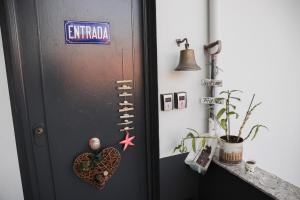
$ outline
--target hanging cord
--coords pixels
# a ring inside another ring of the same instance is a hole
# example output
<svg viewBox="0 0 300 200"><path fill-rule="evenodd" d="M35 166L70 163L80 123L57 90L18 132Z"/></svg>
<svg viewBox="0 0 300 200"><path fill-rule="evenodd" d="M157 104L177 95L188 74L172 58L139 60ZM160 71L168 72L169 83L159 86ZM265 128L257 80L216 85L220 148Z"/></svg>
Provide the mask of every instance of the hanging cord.
<svg viewBox="0 0 300 200"><path fill-rule="evenodd" d="M124 69L124 50L122 47L122 79L125 80ZM127 101L127 97L125 95L124 100ZM125 113L127 113L126 111Z"/></svg>
<svg viewBox="0 0 300 200"><path fill-rule="evenodd" d="M124 75L124 50L122 47L122 56L121 60L122 68L122 79L125 80Z"/></svg>

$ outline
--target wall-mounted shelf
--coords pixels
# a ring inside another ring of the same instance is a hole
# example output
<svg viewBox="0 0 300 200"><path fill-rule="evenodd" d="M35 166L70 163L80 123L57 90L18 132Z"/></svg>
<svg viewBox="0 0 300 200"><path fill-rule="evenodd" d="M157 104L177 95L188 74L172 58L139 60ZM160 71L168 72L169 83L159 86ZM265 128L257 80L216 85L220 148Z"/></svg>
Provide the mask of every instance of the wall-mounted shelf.
<svg viewBox="0 0 300 200"><path fill-rule="evenodd" d="M285 200L300 199L300 188L299 188L292 184L286 181L285 181L277 176L258 167L256 167L254 172L255 173L251 174L245 172L245 162L240 163L242 164L234 165L227 165L220 162L219 161L217 156L213 157L213 162L219 166L223 168L229 172L233 175L239 178L253 186L268 195L275 199L281 200ZM267 183L269 182L270 184Z"/></svg>

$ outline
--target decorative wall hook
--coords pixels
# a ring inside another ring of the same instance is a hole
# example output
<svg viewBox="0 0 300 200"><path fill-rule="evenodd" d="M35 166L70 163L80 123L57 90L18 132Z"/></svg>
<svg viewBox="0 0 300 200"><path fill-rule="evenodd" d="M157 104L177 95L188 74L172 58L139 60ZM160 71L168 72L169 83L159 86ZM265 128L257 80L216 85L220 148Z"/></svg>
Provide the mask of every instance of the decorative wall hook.
<svg viewBox="0 0 300 200"><path fill-rule="evenodd" d="M189 47L188 39L186 38L182 38L184 39L176 39L177 46L180 47L180 44L184 42L185 42L185 49L188 49Z"/></svg>
<svg viewBox="0 0 300 200"><path fill-rule="evenodd" d="M98 189L102 189L106 184L115 172L119 165L120 164L121 156L118 150L112 147L105 148L100 152L101 143L99 138L91 138L89 141L89 145L94 152L89 152L83 153L76 157L73 163L73 169L75 174L82 180L94 186Z"/></svg>

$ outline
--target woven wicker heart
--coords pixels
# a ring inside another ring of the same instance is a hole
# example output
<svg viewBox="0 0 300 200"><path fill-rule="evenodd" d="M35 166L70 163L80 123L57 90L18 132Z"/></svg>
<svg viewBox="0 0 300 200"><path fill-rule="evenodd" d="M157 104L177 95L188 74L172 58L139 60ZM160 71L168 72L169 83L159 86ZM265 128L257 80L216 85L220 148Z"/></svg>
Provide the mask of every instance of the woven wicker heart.
<svg viewBox="0 0 300 200"><path fill-rule="evenodd" d="M99 157L100 157L99 161L95 162L94 162L92 158L96 156L92 153L84 153L78 156L74 161L73 165L73 169L76 175L81 179L93 185L98 189L102 189L112 176L116 170L119 165L121 158L121 156L118 150L112 147L108 147L110 148L106 148L101 152Z"/></svg>

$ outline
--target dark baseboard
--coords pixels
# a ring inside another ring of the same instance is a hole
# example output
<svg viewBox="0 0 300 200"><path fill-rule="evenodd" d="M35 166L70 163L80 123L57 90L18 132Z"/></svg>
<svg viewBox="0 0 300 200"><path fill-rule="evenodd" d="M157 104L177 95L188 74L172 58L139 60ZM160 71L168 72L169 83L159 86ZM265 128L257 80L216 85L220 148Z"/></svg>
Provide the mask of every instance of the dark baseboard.
<svg viewBox="0 0 300 200"><path fill-rule="evenodd" d="M160 200L199 200L199 175L193 171L186 165L185 166L184 160L187 154L178 155L161 159L160 160Z"/></svg>
<svg viewBox="0 0 300 200"><path fill-rule="evenodd" d="M160 159L160 200L218 200L222 199L241 200L269 200L273 199L254 187L220 167L212 162L207 172L204 176L192 171L188 166L184 164L184 160L187 154L173 156Z"/></svg>

